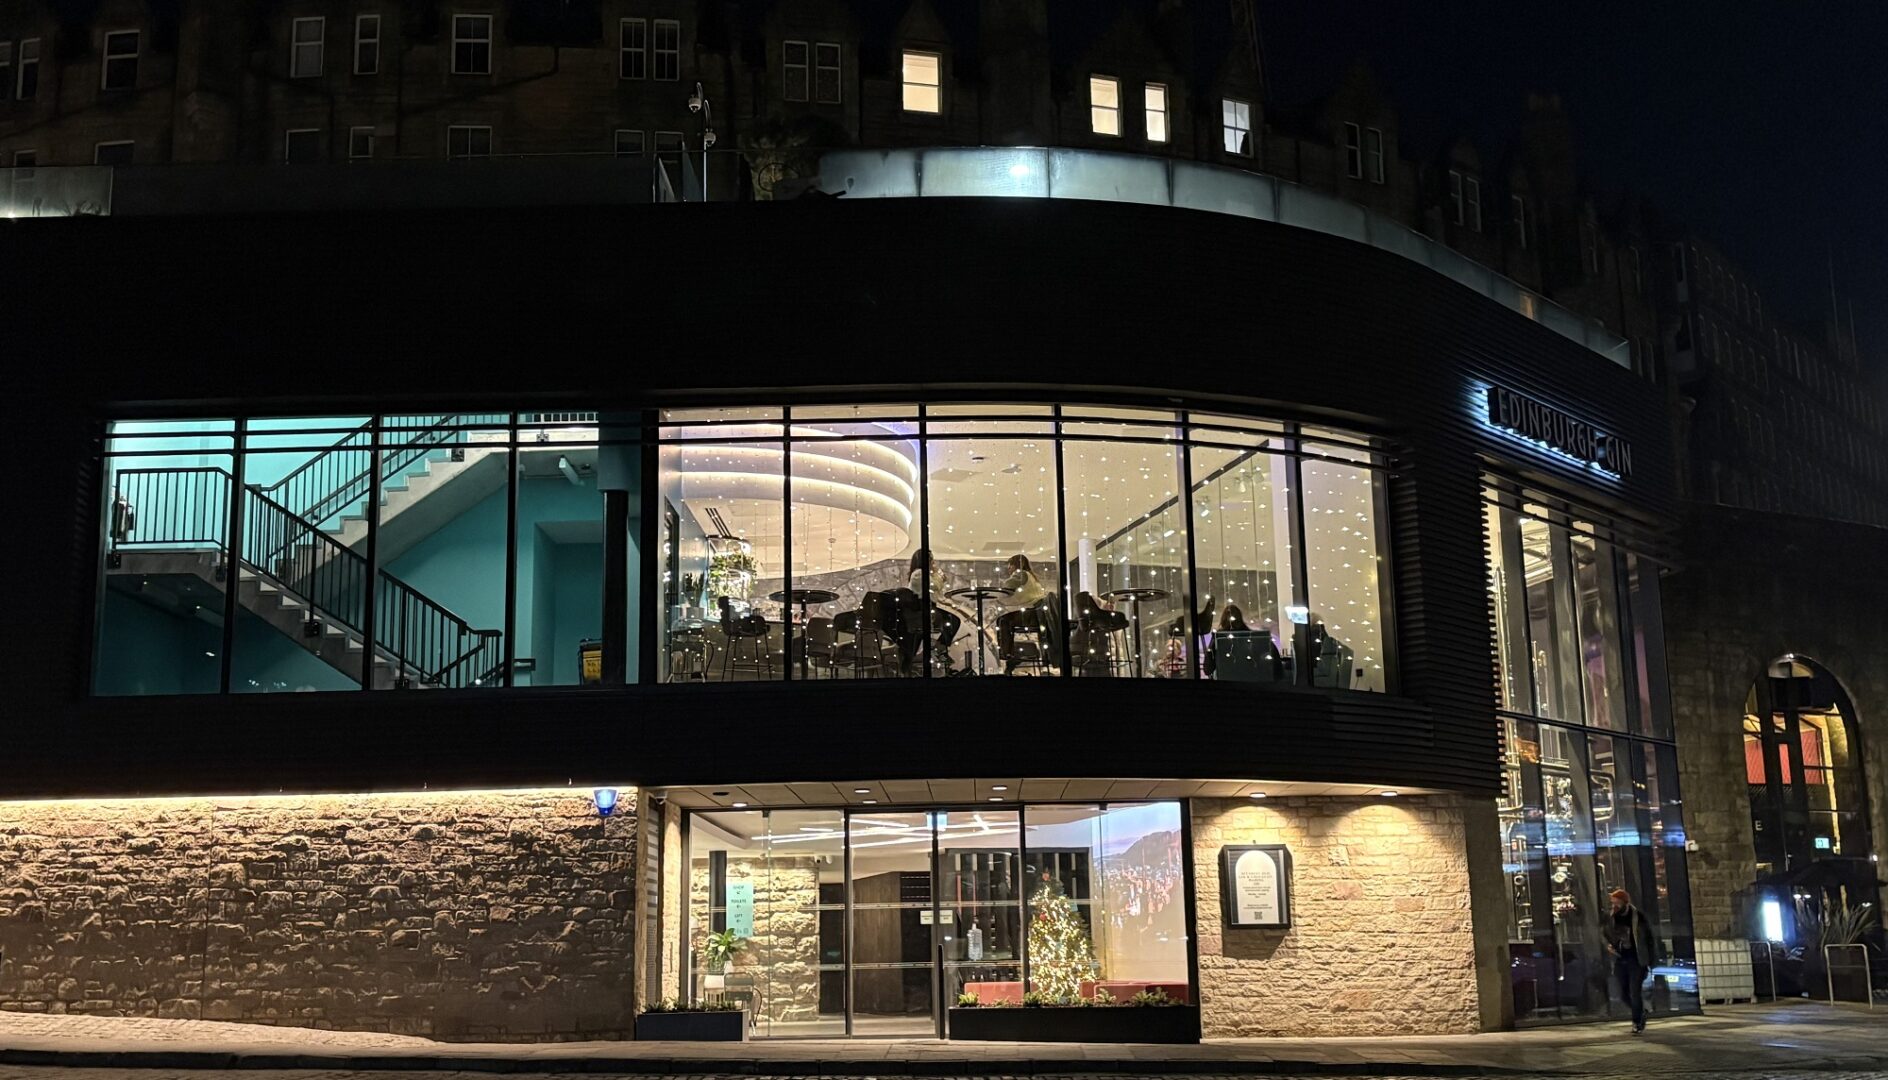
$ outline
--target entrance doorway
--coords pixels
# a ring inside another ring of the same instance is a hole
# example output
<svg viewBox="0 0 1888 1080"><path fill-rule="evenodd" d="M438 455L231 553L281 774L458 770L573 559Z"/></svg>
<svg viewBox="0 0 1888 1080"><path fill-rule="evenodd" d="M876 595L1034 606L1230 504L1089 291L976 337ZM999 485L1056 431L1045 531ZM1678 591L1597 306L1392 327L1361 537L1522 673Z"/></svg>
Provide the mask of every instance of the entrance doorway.
<svg viewBox="0 0 1888 1080"><path fill-rule="evenodd" d="M733 810L692 811L688 823L683 991L692 1001L724 996L748 1007L755 1037L948 1037L949 1010L963 994L1020 1005L1025 989L1092 995L1098 986L1120 996L1154 986L1183 1000L1189 996L1180 804L1166 802L1122 805ZM1042 958L1026 979L1030 904L1055 937L1058 968Z"/></svg>

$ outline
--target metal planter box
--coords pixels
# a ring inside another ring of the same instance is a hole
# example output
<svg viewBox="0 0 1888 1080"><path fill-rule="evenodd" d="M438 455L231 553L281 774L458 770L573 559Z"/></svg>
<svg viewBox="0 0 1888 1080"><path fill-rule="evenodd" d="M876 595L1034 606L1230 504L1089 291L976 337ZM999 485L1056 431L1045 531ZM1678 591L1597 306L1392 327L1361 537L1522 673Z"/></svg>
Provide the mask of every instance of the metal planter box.
<svg viewBox="0 0 1888 1080"><path fill-rule="evenodd" d="M974 1007L949 1009L949 1037L955 1040L1121 1043L1197 1043L1200 1039L1200 1011L1196 1005L1146 1007L1126 1006L1070 1007Z"/></svg>
<svg viewBox="0 0 1888 1080"><path fill-rule="evenodd" d="M636 1022L636 1039L668 1041L748 1041L750 1027L747 1010L735 1011L673 1012L647 1012L638 1016Z"/></svg>

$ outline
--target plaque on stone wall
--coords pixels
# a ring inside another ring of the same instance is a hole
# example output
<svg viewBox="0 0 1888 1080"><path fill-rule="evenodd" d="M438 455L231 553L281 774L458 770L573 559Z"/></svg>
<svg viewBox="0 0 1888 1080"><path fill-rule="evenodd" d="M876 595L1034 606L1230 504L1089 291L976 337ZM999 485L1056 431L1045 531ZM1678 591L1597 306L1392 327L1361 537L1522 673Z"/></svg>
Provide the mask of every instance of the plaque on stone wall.
<svg viewBox="0 0 1888 1080"><path fill-rule="evenodd" d="M1226 845L1220 850L1220 875L1222 912L1228 928L1288 928L1290 924L1290 853L1286 845Z"/></svg>

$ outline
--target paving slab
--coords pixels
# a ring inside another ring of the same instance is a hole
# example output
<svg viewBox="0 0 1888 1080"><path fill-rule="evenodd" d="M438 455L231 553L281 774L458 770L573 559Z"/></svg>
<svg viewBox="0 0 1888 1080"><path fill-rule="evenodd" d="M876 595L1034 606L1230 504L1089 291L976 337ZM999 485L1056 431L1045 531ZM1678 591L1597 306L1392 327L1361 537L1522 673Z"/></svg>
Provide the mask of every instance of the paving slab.
<svg viewBox="0 0 1888 1080"><path fill-rule="evenodd" d="M1045 1076L1080 1073L1504 1075L1681 1072L1888 1070L1888 1011L1804 1003L1718 1007L1703 1015L1656 1021L1645 1036L1631 1037L1622 1021L1459 1036L1213 1040L1185 1046L1042 1043L979 1043L917 1039L804 1040L709 1043L610 1041L519 1044L441 1042L416 1036L346 1032L211 1021L32 1014L0 1011L0 1065L128 1068L513 1073L613 1073L626 1075L909 1076Z"/></svg>

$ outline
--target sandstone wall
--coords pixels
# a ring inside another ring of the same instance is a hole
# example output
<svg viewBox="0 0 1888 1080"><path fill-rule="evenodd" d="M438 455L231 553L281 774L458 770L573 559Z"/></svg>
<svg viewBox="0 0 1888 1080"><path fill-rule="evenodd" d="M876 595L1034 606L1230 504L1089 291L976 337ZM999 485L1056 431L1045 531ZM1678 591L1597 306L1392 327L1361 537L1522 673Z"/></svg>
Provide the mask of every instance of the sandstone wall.
<svg viewBox="0 0 1888 1080"><path fill-rule="evenodd" d="M626 1036L630 1031L636 791L624 790L615 817L598 818L588 792L462 793L20 803L0 803L0 1010L196 1018L484 1039Z"/></svg>
<svg viewBox="0 0 1888 1080"><path fill-rule="evenodd" d="M1481 1030L1462 803L1456 796L1398 798L1307 797L1193 801L1199 971L1204 1035L1225 1037L1467 1033ZM1220 906L1218 855L1222 844L1284 843L1292 853L1292 928L1285 930L1226 930Z"/></svg>

